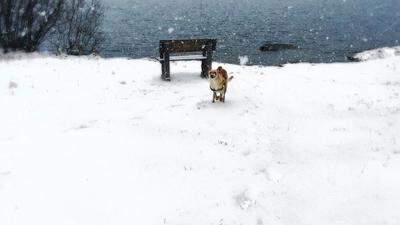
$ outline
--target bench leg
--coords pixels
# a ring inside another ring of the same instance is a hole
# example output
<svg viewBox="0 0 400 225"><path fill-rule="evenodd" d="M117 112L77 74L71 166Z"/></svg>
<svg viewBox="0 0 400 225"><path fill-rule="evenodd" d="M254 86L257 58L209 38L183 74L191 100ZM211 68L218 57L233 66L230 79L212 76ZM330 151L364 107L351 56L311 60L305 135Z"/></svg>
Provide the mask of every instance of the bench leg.
<svg viewBox="0 0 400 225"><path fill-rule="evenodd" d="M203 78L207 78L208 76L208 72L210 71L212 64L212 62L206 59L204 60L202 60L202 66L201 64L202 70L201 77Z"/></svg>
<svg viewBox="0 0 400 225"><path fill-rule="evenodd" d="M161 71L162 69L161 76L162 80L166 79L165 78L165 68L163 60L161 63Z"/></svg>
<svg viewBox="0 0 400 225"><path fill-rule="evenodd" d="M168 62L164 61L162 61L161 64L162 70L162 74L161 76L162 80L169 81L170 81L170 69L169 60Z"/></svg>
<svg viewBox="0 0 400 225"><path fill-rule="evenodd" d="M172 80L170 78L170 61L166 61L166 74L165 79L168 81Z"/></svg>

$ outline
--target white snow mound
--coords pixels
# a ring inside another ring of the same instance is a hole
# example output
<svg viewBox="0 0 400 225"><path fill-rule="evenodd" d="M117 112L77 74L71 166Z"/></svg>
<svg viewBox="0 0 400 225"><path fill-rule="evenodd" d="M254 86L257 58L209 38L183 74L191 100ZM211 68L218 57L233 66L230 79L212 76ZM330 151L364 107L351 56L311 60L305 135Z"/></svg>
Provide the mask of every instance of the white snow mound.
<svg viewBox="0 0 400 225"><path fill-rule="evenodd" d="M400 46L395 46L397 47L387 47L376 49L370 50L355 54L354 57L355 58L360 60L363 61L371 60L388 58L393 57L400 56Z"/></svg>

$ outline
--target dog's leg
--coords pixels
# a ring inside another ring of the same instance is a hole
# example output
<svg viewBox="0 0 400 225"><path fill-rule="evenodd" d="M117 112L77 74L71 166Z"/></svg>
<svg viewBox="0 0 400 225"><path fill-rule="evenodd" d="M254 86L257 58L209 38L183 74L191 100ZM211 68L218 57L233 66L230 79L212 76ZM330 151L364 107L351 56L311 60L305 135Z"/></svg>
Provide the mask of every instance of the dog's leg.
<svg viewBox="0 0 400 225"><path fill-rule="evenodd" d="M221 93L221 101L224 102L225 102L226 86L225 84L224 89Z"/></svg>
<svg viewBox="0 0 400 225"><path fill-rule="evenodd" d="M216 92L213 92L213 99L212 101L214 104L217 97Z"/></svg>

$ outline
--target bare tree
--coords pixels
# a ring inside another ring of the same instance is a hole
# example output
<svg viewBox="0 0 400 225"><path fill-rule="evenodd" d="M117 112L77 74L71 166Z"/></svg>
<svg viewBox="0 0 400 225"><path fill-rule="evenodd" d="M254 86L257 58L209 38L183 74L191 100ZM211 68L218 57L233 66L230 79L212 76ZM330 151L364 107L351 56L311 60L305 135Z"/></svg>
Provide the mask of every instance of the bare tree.
<svg viewBox="0 0 400 225"><path fill-rule="evenodd" d="M103 40L102 23L104 15L104 8L100 0L65 0L64 10L56 26L52 41L53 44L59 53L65 53L71 55L86 55L99 52L100 45Z"/></svg>
<svg viewBox="0 0 400 225"><path fill-rule="evenodd" d="M50 30L57 22L63 8L64 0L0 0L0 47L6 52L10 50L23 50L29 52L37 51L36 50L46 37Z"/></svg>

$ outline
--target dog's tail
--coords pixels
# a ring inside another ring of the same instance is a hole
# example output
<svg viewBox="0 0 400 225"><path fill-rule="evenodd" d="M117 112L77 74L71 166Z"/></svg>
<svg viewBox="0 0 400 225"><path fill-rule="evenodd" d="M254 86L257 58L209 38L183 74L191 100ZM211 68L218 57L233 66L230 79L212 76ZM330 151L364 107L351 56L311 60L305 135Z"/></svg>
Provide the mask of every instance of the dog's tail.
<svg viewBox="0 0 400 225"><path fill-rule="evenodd" d="M230 81L235 77L233 76L232 76L228 78L228 81Z"/></svg>

